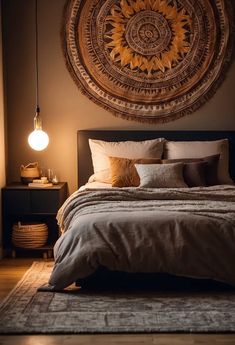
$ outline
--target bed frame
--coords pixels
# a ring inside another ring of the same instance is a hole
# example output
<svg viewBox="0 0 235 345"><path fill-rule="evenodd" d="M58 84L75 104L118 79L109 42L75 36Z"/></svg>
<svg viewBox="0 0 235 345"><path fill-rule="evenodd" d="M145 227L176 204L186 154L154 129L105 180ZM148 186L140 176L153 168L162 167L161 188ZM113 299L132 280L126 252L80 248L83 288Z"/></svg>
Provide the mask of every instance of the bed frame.
<svg viewBox="0 0 235 345"><path fill-rule="evenodd" d="M229 142L230 172L231 176L235 181L235 159L231 159L235 154L235 131L151 131L113 130L82 130L77 132L78 148L78 186L84 185L87 181L90 175L92 175L93 171L91 156L88 142L88 138L109 141L125 141L130 140L135 141L139 141L163 137L169 140L180 141L209 140L215 140L227 138Z"/></svg>

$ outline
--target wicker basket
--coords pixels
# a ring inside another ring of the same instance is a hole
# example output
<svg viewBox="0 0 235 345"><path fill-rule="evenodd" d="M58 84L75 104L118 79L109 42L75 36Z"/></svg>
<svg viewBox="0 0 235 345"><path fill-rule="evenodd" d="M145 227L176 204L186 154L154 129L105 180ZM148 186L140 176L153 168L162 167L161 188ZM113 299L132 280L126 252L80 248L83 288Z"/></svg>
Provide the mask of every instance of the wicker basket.
<svg viewBox="0 0 235 345"><path fill-rule="evenodd" d="M13 225L12 240L12 242L15 247L32 249L35 248L39 248L45 245L47 241L48 235L48 228L46 224L44 223L28 223L22 224L21 222L17 222L19 223Z"/></svg>
<svg viewBox="0 0 235 345"><path fill-rule="evenodd" d="M21 165L20 170L21 177L21 181L23 184L27 184L33 181L33 179L36 179L40 177L40 173L39 169L38 162L33 162L35 163L28 163L30 164L26 165L27 166Z"/></svg>

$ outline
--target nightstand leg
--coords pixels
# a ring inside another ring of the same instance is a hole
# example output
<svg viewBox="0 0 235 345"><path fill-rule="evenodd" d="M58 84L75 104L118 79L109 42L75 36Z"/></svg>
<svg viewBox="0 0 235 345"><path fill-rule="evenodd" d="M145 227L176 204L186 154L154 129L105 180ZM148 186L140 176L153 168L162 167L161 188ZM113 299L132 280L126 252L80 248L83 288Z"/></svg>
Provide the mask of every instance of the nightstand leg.
<svg viewBox="0 0 235 345"><path fill-rule="evenodd" d="M45 261L48 257L47 252L43 252L43 259L45 259Z"/></svg>
<svg viewBox="0 0 235 345"><path fill-rule="evenodd" d="M11 253L12 258L15 259L16 257L16 251L14 250L12 250Z"/></svg>

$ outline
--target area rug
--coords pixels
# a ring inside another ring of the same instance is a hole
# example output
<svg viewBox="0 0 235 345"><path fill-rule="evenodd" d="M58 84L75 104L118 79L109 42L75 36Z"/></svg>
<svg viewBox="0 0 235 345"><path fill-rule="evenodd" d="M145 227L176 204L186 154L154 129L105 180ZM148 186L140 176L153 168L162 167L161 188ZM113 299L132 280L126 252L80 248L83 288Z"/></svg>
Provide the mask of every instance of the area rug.
<svg viewBox="0 0 235 345"><path fill-rule="evenodd" d="M234 23L233 6L234 0L87 0L68 0L66 5L62 33L63 50L68 69L77 85L88 98L117 116L130 120L152 123L171 121L196 110L212 97L224 78L232 59L234 44Z"/></svg>
<svg viewBox="0 0 235 345"><path fill-rule="evenodd" d="M52 267L52 262L35 262L15 288L9 295L0 307L0 334L54 334L59 333L63 334L94 333L116 333L187 332L201 333L224 332L235 332L235 291L219 292L196 292L184 293L180 292L142 291L133 290L123 291L87 291L73 287L64 292L37 292L37 288L48 280Z"/></svg>

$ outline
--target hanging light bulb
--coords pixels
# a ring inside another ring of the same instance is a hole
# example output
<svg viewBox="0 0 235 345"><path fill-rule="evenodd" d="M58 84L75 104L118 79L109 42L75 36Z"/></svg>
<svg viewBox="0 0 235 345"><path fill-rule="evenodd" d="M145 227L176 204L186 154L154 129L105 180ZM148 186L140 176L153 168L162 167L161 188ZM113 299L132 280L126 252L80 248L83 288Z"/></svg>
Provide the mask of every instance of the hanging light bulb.
<svg viewBox="0 0 235 345"><path fill-rule="evenodd" d="M34 130L28 137L28 142L31 148L38 151L44 150L48 145L49 143L49 138L47 134L47 133L42 130L42 120L40 114L40 109L38 106L36 109L36 114L34 118Z"/></svg>
<svg viewBox="0 0 235 345"><path fill-rule="evenodd" d="M44 150L47 147L49 143L49 138L47 134L47 133L42 130L42 119L40 115L39 99L38 82L38 26L37 5L37 0L35 0L35 56L36 78L36 114L34 118L34 130L28 137L28 142L31 148L38 151Z"/></svg>

